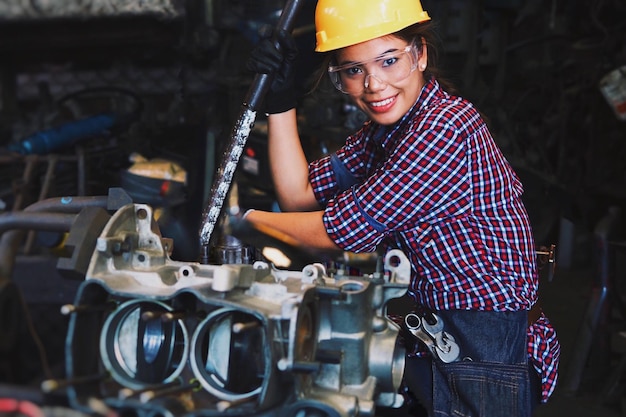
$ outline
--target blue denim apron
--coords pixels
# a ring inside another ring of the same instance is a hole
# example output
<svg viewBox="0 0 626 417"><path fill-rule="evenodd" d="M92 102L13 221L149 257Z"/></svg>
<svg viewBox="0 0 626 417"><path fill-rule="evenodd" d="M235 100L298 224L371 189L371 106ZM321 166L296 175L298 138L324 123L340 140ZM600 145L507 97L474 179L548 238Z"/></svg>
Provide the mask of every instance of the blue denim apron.
<svg viewBox="0 0 626 417"><path fill-rule="evenodd" d="M436 358L431 357L419 358L408 358L405 373L405 383L411 391L428 411L430 417L530 417L538 401L538 381L531 382L532 371L529 366L527 351L527 312L439 311L435 313L444 321L444 330L453 336L461 349L460 360L447 364Z"/></svg>

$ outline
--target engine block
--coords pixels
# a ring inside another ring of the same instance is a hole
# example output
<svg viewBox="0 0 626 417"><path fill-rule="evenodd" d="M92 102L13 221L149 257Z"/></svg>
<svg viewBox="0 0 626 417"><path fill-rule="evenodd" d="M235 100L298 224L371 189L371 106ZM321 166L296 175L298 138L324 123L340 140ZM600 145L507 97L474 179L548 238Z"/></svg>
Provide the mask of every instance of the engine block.
<svg viewBox="0 0 626 417"><path fill-rule="evenodd" d="M141 204L128 204L115 212L101 232L73 306L68 306L71 314L66 344L66 372L69 379L82 382L70 385L67 390L72 408L91 411L94 399L117 411L120 416L246 416L323 417L374 416L377 407L398 407L403 403L398 391L403 376L405 352L398 340L399 328L385 316L387 302L406 293L410 275L410 265L402 252L394 250L385 256L385 274L354 276L337 273L330 276L322 264L313 263L298 271L280 270L267 263L212 265L170 259L172 240L162 237L150 206Z"/></svg>

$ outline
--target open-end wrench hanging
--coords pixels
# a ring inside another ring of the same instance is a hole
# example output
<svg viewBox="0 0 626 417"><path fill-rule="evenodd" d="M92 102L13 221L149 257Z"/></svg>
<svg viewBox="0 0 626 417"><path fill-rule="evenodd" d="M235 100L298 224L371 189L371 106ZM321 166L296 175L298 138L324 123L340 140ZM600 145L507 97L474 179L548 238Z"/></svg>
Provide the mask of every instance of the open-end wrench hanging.
<svg viewBox="0 0 626 417"><path fill-rule="evenodd" d="M230 137L210 193L210 199L203 213L202 224L200 230L200 244L202 245L203 261L208 250L212 234L222 212L223 204L231 187L233 177L242 153L256 118L256 108L262 101L271 84L270 74L257 74L254 79L249 89L236 122L232 129ZM304 0L287 0L277 24L277 30L292 31L297 13Z"/></svg>

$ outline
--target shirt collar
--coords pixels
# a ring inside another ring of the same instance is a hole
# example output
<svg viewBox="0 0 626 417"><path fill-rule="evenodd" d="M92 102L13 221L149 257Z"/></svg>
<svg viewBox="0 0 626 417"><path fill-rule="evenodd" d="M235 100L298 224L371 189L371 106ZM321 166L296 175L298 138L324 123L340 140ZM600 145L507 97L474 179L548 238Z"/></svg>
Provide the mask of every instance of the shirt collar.
<svg viewBox="0 0 626 417"><path fill-rule="evenodd" d="M421 91L416 101L409 111L396 123L399 124L403 124L406 120L410 120L423 109L427 107L431 104L435 97L439 95L443 92L438 82L434 77L430 77L423 86Z"/></svg>

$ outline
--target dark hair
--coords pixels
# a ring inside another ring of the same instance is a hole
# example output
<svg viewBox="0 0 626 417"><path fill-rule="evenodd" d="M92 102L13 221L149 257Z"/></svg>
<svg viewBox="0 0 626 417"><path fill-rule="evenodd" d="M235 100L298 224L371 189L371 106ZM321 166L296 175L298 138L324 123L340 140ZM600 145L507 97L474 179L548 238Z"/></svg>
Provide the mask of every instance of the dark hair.
<svg viewBox="0 0 626 417"><path fill-rule="evenodd" d="M452 94L457 93L457 90L451 82L444 77L439 66L439 53L441 42L436 30L436 24L431 20L424 22L411 25L393 34L409 43L413 43L416 45L424 44L427 48L428 56L428 61L427 66L424 72L424 76L426 80L435 77L443 89Z"/></svg>
<svg viewBox="0 0 626 417"><path fill-rule="evenodd" d="M430 20L425 22L413 24L397 32L390 34L390 36L395 36L406 41L408 44L412 43L416 45L424 44L427 48L428 54L428 63L424 73L425 79L436 78L443 89L452 94L456 94L457 90L452 83L443 77L438 66L438 60L440 40L435 29L436 24ZM326 54L319 69L314 73L311 91L315 90L322 84L324 79L327 75L327 69L334 56L335 51L331 51Z"/></svg>

